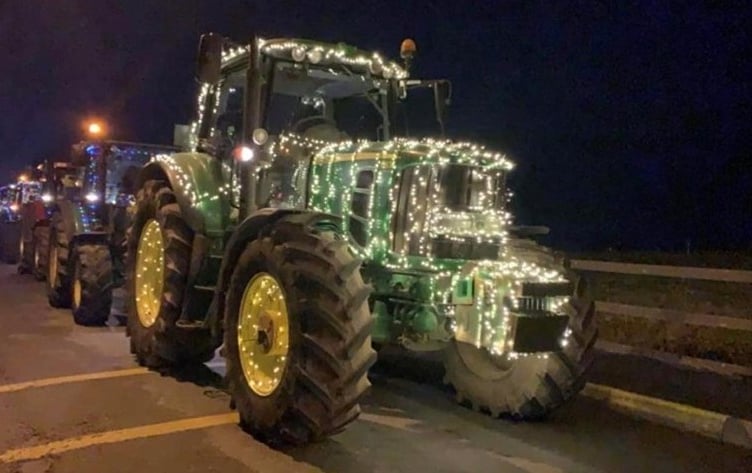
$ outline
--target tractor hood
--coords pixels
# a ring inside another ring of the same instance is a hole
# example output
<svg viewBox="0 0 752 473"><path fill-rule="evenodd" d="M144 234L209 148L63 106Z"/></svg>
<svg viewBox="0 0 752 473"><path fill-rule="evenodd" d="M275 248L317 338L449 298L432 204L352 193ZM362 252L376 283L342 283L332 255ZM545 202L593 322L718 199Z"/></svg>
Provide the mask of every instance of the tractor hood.
<svg viewBox="0 0 752 473"><path fill-rule="evenodd" d="M345 141L325 146L319 151L314 159L318 163L324 163L334 161L363 160L375 160L388 165L398 160L426 164L460 164L473 165L488 168L499 168L505 170L512 170L514 165L504 154L490 150L481 145L468 142L457 142L427 138L421 139L411 139L397 138L392 140L376 142L368 141Z"/></svg>

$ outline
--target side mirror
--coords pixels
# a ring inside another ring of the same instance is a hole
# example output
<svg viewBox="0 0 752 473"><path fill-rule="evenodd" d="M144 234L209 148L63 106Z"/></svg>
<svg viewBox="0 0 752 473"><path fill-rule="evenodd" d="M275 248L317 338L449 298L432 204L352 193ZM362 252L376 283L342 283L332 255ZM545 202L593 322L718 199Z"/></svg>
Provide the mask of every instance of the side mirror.
<svg viewBox="0 0 752 473"><path fill-rule="evenodd" d="M212 84L219 83L221 76L221 62L224 39L221 35L214 33L209 33L201 36L199 46L197 61L197 79L201 82Z"/></svg>
<svg viewBox="0 0 752 473"><path fill-rule="evenodd" d="M443 124L446 121L447 109L451 102L451 83L446 80L435 81L433 88L434 94L435 113L438 121Z"/></svg>

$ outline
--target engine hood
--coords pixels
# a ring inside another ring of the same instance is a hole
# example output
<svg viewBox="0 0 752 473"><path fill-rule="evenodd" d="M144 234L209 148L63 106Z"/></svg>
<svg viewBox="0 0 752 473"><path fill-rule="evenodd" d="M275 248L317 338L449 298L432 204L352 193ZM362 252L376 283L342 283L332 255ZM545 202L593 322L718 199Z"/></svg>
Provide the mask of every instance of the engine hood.
<svg viewBox="0 0 752 473"><path fill-rule="evenodd" d="M428 164L448 164L452 163L474 165L486 168L498 168L506 170L512 170L514 165L505 154L488 149L482 145L469 142L459 142L427 138L421 139L411 139L398 138L388 141L345 141L327 145L322 147L315 156L314 162L321 164L333 161L362 160L374 160L392 163L396 160L411 161Z"/></svg>

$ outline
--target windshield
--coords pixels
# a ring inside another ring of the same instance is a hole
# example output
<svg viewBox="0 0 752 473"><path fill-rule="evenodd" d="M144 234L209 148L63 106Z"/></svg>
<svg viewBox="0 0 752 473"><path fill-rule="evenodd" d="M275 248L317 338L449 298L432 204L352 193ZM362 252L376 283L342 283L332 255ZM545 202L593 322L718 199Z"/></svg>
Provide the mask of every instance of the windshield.
<svg viewBox="0 0 752 473"><path fill-rule="evenodd" d="M353 138L378 139L384 123L380 110L384 105L385 90L386 82L359 75L351 75L344 72L275 60L273 70L272 85L266 107L265 126L270 135L278 135L284 132L292 132L327 141L336 141Z"/></svg>
<svg viewBox="0 0 752 473"><path fill-rule="evenodd" d="M492 209L502 209L504 205L504 177L502 173L496 172L486 172L480 168L467 165L448 165L440 168L437 175L435 191L436 197L435 201L446 210L457 211L482 211Z"/></svg>
<svg viewBox="0 0 752 473"><path fill-rule="evenodd" d="M450 89L447 81L423 81L415 80L402 83L353 74L337 70L275 60L273 69L272 84L266 108L266 128L272 136L287 131L303 134L307 132L313 137L325 140L360 139L379 141L395 136L412 138L443 135L444 130L438 119L436 105L437 97Z"/></svg>

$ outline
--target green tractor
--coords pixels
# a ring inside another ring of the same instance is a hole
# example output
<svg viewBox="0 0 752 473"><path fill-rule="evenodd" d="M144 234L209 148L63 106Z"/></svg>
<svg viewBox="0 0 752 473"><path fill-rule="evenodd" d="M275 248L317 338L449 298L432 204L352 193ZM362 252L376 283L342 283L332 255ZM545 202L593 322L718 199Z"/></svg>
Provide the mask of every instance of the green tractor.
<svg viewBox="0 0 752 473"><path fill-rule="evenodd" d="M477 145L411 137L427 123L441 134L451 89L447 80L409 80L408 69L416 47L409 39L401 45L405 66L348 45L292 39L255 39L241 46L213 33L201 37L198 61L198 117L192 127L191 152L159 156L142 170L135 213L128 241L128 333L132 350L140 364L154 368L207 361L222 344L229 389L243 428L268 441L303 443L337 433L359 415L359 400L368 387L367 371L376 358L373 346L396 345L415 352L437 351L445 356L446 381L454 386L460 400L494 415L507 414L517 418L541 418L580 390L596 335L592 303L585 298L585 283L567 279L560 259L524 236L536 228L511 226L505 178L512 165L504 156Z"/></svg>
<svg viewBox="0 0 752 473"><path fill-rule="evenodd" d="M84 325L100 325L106 322L111 312L114 289L124 285L124 261L126 232L130 224L128 209L134 204L138 172L155 154L176 151L175 147L104 140L80 142L71 148L71 168L65 168L65 178L74 177L75 182L56 187L58 195L49 194L47 210L49 219L46 225L48 249L45 253L47 263L46 280L48 300L52 307L71 308L75 322Z"/></svg>

